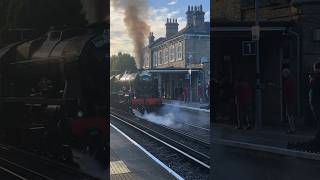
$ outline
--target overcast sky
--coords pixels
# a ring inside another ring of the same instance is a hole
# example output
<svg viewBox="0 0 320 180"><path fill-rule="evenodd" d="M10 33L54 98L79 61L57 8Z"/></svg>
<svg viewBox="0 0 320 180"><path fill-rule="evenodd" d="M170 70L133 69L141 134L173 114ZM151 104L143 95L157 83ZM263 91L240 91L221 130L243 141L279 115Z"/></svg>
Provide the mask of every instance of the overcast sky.
<svg viewBox="0 0 320 180"><path fill-rule="evenodd" d="M155 39L165 36L165 26L166 18L177 18L179 25L179 30L185 27L186 21L186 17L185 13L189 5L202 5L205 13L205 21L209 21L210 17L210 0L148 0L149 12L149 18L147 17L147 21L150 27L152 32L154 32ZM111 44L110 51L111 55L117 54L119 51L132 54L133 56L133 45L132 41L129 37L125 26L123 20L123 11L119 10L115 11L115 10L111 5L110 24L110 38Z"/></svg>

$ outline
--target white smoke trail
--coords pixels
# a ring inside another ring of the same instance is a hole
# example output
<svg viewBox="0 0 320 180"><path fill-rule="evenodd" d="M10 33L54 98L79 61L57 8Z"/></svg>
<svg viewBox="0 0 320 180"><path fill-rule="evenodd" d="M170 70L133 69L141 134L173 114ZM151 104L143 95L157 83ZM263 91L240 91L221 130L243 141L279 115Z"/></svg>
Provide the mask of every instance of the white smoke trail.
<svg viewBox="0 0 320 180"><path fill-rule="evenodd" d="M144 114L139 113L141 112L135 111L134 110L134 114L138 117L144 119L145 119L154 123L159 124L160 124L171 127L176 125L175 121L175 117L173 113L169 113L161 116L154 113L149 113L145 112Z"/></svg>

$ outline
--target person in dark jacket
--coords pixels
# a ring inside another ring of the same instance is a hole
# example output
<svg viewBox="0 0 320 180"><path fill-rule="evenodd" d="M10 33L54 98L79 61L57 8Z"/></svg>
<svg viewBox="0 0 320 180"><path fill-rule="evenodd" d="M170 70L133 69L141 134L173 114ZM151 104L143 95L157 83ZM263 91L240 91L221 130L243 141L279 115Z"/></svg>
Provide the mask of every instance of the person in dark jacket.
<svg viewBox="0 0 320 180"><path fill-rule="evenodd" d="M319 61L315 63L313 67L313 73L309 75L309 81L310 85L309 94L309 101L310 107L312 111L317 124L317 129L316 134L314 140L317 144L320 144L320 61Z"/></svg>

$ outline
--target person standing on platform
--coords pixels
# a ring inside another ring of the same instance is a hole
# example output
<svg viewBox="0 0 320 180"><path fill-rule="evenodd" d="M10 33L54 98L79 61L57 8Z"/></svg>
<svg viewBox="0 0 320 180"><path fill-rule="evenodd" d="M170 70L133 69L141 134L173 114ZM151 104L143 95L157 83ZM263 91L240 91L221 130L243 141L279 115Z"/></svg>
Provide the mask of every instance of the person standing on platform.
<svg viewBox="0 0 320 180"><path fill-rule="evenodd" d="M291 72L288 68L284 68L282 71L283 81L283 94L285 106L286 116L288 120L289 130L288 128L287 134L294 134L296 130L295 127L295 122L296 102L296 86Z"/></svg>
<svg viewBox="0 0 320 180"><path fill-rule="evenodd" d="M252 125L251 121L252 117L252 104L253 96L252 89L249 82L248 81L241 78L240 78L235 82L234 86L235 92L235 100L237 115L237 123L236 128L239 129L243 129L241 128L247 129L245 130L251 129ZM244 123L246 123L246 127L242 127Z"/></svg>
<svg viewBox="0 0 320 180"><path fill-rule="evenodd" d="M203 101L203 90L202 85L200 82L198 85L198 94L199 102L202 103Z"/></svg>
<svg viewBox="0 0 320 180"><path fill-rule="evenodd" d="M316 134L314 139L314 143L318 144L319 147L320 145L320 60L313 65L313 71L309 76L310 89L309 90L309 101L310 107L312 111L317 124L317 129Z"/></svg>
<svg viewBox="0 0 320 180"><path fill-rule="evenodd" d="M188 102L187 101L188 95L188 89L187 85L184 85L183 91L184 103Z"/></svg>

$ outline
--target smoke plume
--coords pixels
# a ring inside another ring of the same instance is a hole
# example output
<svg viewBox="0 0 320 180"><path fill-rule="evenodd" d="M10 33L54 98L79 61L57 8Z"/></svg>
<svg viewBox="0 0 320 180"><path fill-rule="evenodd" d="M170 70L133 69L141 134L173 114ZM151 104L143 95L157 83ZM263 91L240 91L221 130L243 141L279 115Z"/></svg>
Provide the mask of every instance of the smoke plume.
<svg viewBox="0 0 320 180"><path fill-rule="evenodd" d="M115 8L116 9L120 9L124 10L124 22L128 31L129 35L129 37L133 40L134 44L135 59L138 69L141 69L142 67L143 49L145 45L144 42L150 30L150 28L146 21L148 17L148 9L147 0L111 0L112 4Z"/></svg>
<svg viewBox="0 0 320 180"><path fill-rule="evenodd" d="M109 9L107 0L81 0L84 12L85 12L87 21L89 22L89 24L97 23L107 21Z"/></svg>

